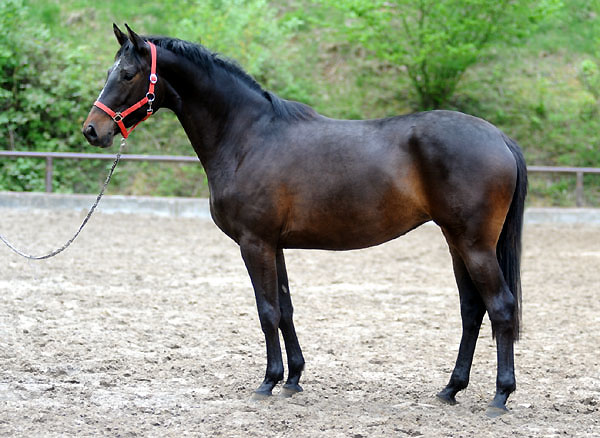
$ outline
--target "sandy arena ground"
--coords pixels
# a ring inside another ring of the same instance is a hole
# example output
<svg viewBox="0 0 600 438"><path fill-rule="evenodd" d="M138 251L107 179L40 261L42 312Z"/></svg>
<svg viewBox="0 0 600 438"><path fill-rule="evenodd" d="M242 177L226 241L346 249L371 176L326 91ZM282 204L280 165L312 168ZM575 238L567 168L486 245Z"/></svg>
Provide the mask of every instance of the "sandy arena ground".
<svg viewBox="0 0 600 438"><path fill-rule="evenodd" d="M523 267L524 333L516 349L518 391L509 399L510 414L492 420L485 416L485 406L494 393L496 360L489 322L485 321L476 353L470 387L460 395L457 407L439 404L433 395L445 385L454 363L460 337L458 298L446 245L436 226L424 226L399 240L374 248L355 252L287 251L286 255L298 334L307 363L302 383L305 391L288 400L275 396L257 403L249 397L264 375L265 349L249 281L237 247L209 221L145 216L97 214L70 250L46 262L27 262L0 246L0 436L21 437L108 436L131 437L489 437L599 437L600 432L600 226L526 226ZM79 225L83 214L0 209L0 233L37 254L61 245Z"/></svg>

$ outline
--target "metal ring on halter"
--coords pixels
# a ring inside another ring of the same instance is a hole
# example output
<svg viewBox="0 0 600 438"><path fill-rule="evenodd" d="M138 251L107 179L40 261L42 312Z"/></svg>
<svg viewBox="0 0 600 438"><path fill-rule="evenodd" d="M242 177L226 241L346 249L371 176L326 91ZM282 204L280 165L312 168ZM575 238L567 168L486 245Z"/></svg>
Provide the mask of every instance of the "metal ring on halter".
<svg viewBox="0 0 600 438"><path fill-rule="evenodd" d="M150 83L154 84L157 83L158 78L156 74L155 73L151 73L149 78L150 82Z"/></svg>
<svg viewBox="0 0 600 438"><path fill-rule="evenodd" d="M118 123L123 120L123 117L120 112L118 112L113 116L113 120L117 123Z"/></svg>
<svg viewBox="0 0 600 438"><path fill-rule="evenodd" d="M154 101L155 99L155 94L151 92L148 92L146 95L147 98L150 103Z"/></svg>

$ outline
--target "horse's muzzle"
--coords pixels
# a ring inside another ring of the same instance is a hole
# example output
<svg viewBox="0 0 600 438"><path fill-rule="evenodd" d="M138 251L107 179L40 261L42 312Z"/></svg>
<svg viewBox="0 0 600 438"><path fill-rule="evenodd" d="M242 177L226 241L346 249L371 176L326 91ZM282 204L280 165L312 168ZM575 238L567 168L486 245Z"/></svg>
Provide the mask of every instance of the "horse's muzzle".
<svg viewBox="0 0 600 438"><path fill-rule="evenodd" d="M103 148L106 148L111 146L113 142L114 135L113 131L109 130L106 134L102 135L98 135L98 130L93 122L90 122L84 125L82 132L84 136L91 145L96 146Z"/></svg>

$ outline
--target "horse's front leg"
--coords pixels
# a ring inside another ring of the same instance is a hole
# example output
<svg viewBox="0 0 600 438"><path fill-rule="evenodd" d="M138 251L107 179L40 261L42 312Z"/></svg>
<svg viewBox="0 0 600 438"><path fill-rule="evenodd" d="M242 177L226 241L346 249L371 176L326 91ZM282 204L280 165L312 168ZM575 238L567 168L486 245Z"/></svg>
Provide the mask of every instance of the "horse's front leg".
<svg viewBox="0 0 600 438"><path fill-rule="evenodd" d="M288 362L288 377L286 382L283 387L281 394L284 396L291 396L303 390L299 382L305 363L295 330L293 319L293 311L283 250L279 249L276 256L279 300L281 313L280 328L284 339Z"/></svg>
<svg viewBox="0 0 600 438"><path fill-rule="evenodd" d="M282 380L284 372L278 331L281 315L278 294L278 287L276 261L276 250L274 246L258 239L248 239L240 243L241 253L253 285L261 327L265 335L267 354L267 365L265 379L255 392L257 396L268 396L272 394L272 390L278 382Z"/></svg>

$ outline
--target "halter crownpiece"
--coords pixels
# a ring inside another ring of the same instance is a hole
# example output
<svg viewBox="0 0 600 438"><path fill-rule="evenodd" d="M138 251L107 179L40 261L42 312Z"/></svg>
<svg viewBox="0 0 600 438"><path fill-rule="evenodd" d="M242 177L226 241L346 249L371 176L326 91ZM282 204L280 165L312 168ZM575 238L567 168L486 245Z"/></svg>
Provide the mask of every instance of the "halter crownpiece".
<svg viewBox="0 0 600 438"><path fill-rule="evenodd" d="M98 100L94 101L94 106L95 106L102 110L110 116L120 128L123 138L127 138L132 131L142 122L144 121L153 114L152 104L155 99L154 89L159 77L156 74L156 46L150 41L145 42L149 45L151 53L151 72L149 78L149 87L145 97L125 110L117 113ZM126 128L123 121L128 115L145 105L148 104L147 113L145 117L128 130Z"/></svg>

